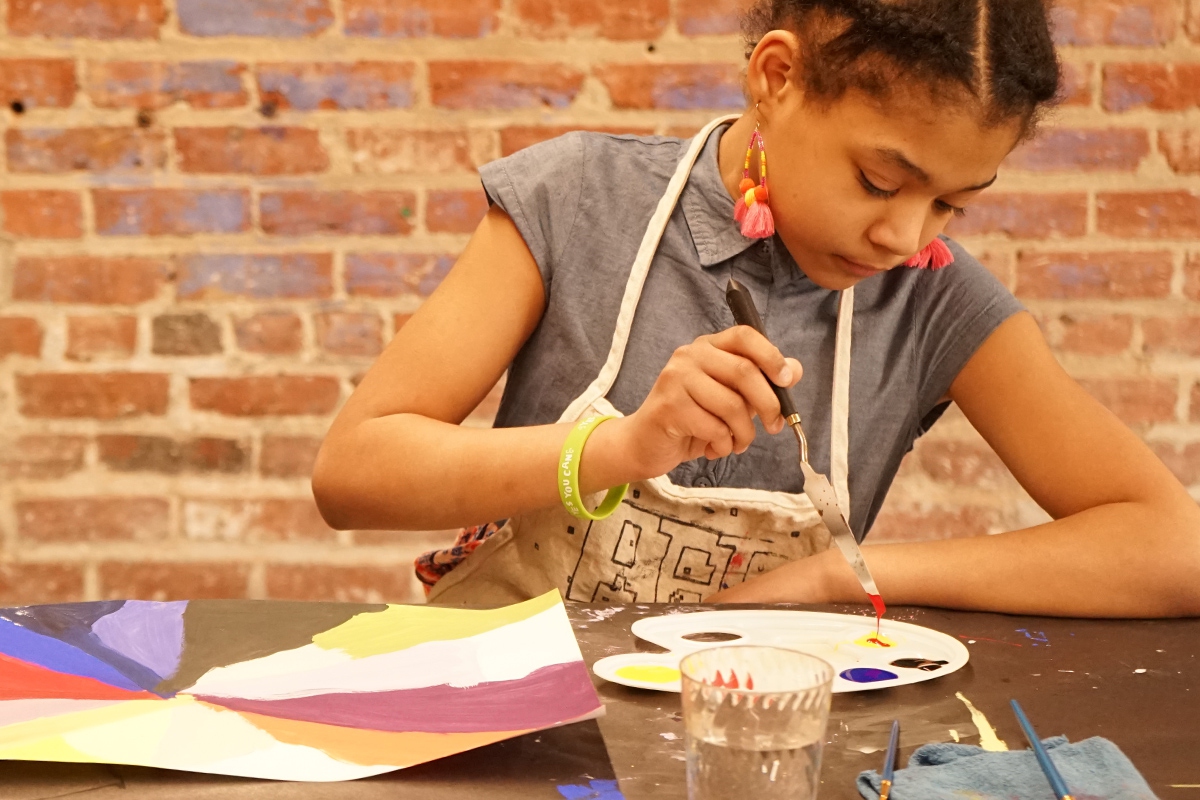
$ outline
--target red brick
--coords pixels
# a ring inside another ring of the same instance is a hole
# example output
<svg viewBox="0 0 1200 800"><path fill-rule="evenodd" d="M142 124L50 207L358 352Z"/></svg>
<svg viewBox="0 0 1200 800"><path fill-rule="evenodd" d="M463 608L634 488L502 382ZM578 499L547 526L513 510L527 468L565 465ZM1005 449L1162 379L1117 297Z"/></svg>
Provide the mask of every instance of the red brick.
<svg viewBox="0 0 1200 800"><path fill-rule="evenodd" d="M1061 65L1061 77L1059 93L1059 102L1065 106L1090 106L1092 102L1091 78L1093 67L1091 63L1079 64L1064 61Z"/></svg>
<svg viewBox="0 0 1200 800"><path fill-rule="evenodd" d="M434 36L452 38L481 38L497 30L500 0L456 0L452 2L439 2L435 0L344 0L346 34L352 36L410 38Z"/></svg>
<svg viewBox="0 0 1200 800"><path fill-rule="evenodd" d="M146 373L43 373L16 375L16 384L21 414L33 418L80 418L115 419L146 415L165 415L168 401L168 375Z"/></svg>
<svg viewBox="0 0 1200 800"><path fill-rule="evenodd" d="M83 571L81 567L61 564L7 563L0 566L0 604L7 606L30 605L49 603L76 602L84 600Z"/></svg>
<svg viewBox="0 0 1200 800"><path fill-rule="evenodd" d="M1110 128L1106 129L1057 129L1044 131L1031 141L1019 147L1009 157L1005 165L1015 169L1038 171L1133 171L1149 152L1149 134L1143 129Z"/></svg>
<svg viewBox="0 0 1200 800"><path fill-rule="evenodd" d="M277 375L273 376L210 378L191 378L190 383L191 406L196 410L209 411L231 416L299 415L326 414L334 410L340 398L339 382L335 377Z"/></svg>
<svg viewBox="0 0 1200 800"><path fill-rule="evenodd" d="M434 105L445 108L472 109L565 108L570 106L582 87L585 75L578 69L562 64L549 63L541 64L475 61L435 61L428 64L431 98Z"/></svg>
<svg viewBox="0 0 1200 800"><path fill-rule="evenodd" d="M154 258L82 256L26 257L17 261L13 282L13 299L41 302L131 305L155 299L166 282L170 267L166 261Z"/></svg>
<svg viewBox="0 0 1200 800"><path fill-rule="evenodd" d="M1055 40L1058 45L1103 45L1152 46L1166 44L1174 37L1178 12L1174 0L1058 0L1051 9Z"/></svg>
<svg viewBox="0 0 1200 800"><path fill-rule="evenodd" d="M1186 12L1187 17L1186 22L1186 30L1189 38L1195 42L1200 42L1200 0L1188 0Z"/></svg>
<svg viewBox="0 0 1200 800"><path fill-rule="evenodd" d="M101 463L113 470L128 472L153 472L169 474L184 472L208 472L237 473L242 471L249 458L249 445L236 440L211 437L200 437L181 441L162 436L123 434L110 434L97 437L98 452Z"/></svg>
<svg viewBox="0 0 1200 800"><path fill-rule="evenodd" d="M163 109L179 102L198 109L234 108L244 106L250 99L242 84L244 65L231 61L163 62L112 61L89 63L86 90L94 105L104 108L134 108L150 110Z"/></svg>
<svg viewBox="0 0 1200 800"><path fill-rule="evenodd" d="M68 316L67 325L68 334L65 354L68 359L78 361L128 358L135 352L137 335L137 317L125 315Z"/></svg>
<svg viewBox="0 0 1200 800"><path fill-rule="evenodd" d="M176 128L175 143L181 171L196 173L245 173L259 175L303 174L325 171L329 166L329 159L319 140L318 132L314 129L274 127L257 128L219 127L215 128Z"/></svg>
<svg viewBox="0 0 1200 800"><path fill-rule="evenodd" d="M914 449L917 466L935 480L962 486L994 487L1003 483L1009 476L1007 468L990 447L980 442L931 441L920 442Z"/></svg>
<svg viewBox="0 0 1200 800"><path fill-rule="evenodd" d="M284 565L268 564L266 571L267 595L276 599L336 601L343 602L409 602L414 600L412 570L410 565L379 566Z"/></svg>
<svg viewBox="0 0 1200 800"><path fill-rule="evenodd" d="M1192 300L1200 300L1200 253L1192 253L1184 267L1184 281L1183 292L1185 297Z"/></svg>
<svg viewBox="0 0 1200 800"><path fill-rule="evenodd" d="M746 104L739 66L732 64L611 64L599 66L595 71L608 90L614 109L662 109L679 110L702 109L743 109Z"/></svg>
<svg viewBox="0 0 1200 800"><path fill-rule="evenodd" d="M1144 347L1147 354L1154 355L1179 355L1196 357L1200 355L1200 316L1185 316L1181 317L1150 317L1143 320Z"/></svg>
<svg viewBox="0 0 1200 800"><path fill-rule="evenodd" d="M1064 313L1057 316L1054 321L1057 330L1051 340L1052 345L1061 350L1086 355L1114 355L1128 351L1132 343L1133 321L1131 316L1124 314L1105 314L1085 315Z"/></svg>
<svg viewBox="0 0 1200 800"><path fill-rule="evenodd" d="M426 219L426 227L429 232L472 233L487 212L488 204L486 196L480 188L470 190L429 190L427 196Z"/></svg>
<svg viewBox="0 0 1200 800"><path fill-rule="evenodd" d="M42 107L53 107L64 108L73 104L77 88L74 62L66 59L0 59L0 99L6 107L18 102L26 111Z"/></svg>
<svg viewBox="0 0 1200 800"><path fill-rule="evenodd" d="M191 540L236 542L251 544L261 544L283 542L336 542L337 534L322 519L312 499L273 498L255 499L205 499L186 499L182 511L184 535Z"/></svg>
<svg viewBox="0 0 1200 800"><path fill-rule="evenodd" d="M670 12L669 0L516 0L513 11L523 31L546 37L575 37L589 34L610 40L655 39L663 33L667 25Z"/></svg>
<svg viewBox="0 0 1200 800"><path fill-rule="evenodd" d="M322 439L303 436L284 436L264 435L262 442L259 469L262 476L280 478L311 477Z"/></svg>
<svg viewBox="0 0 1200 800"><path fill-rule="evenodd" d="M99 565L98 572L102 598L108 599L141 599L159 601L202 599L243 599L247 596L250 567L246 564L191 562L183 564L145 562L136 563L115 562L104 562Z"/></svg>
<svg viewBox="0 0 1200 800"><path fill-rule="evenodd" d="M139 39L158 38L158 28L165 21L166 13L161 0L106 0L99 2L92 0L8 0L8 33L17 36L40 36L61 38L112 39Z"/></svg>
<svg viewBox="0 0 1200 800"><path fill-rule="evenodd" d="M238 347L245 351L270 355L293 354L299 352L302 346L303 327L299 317L289 312L264 312L235 322L235 335Z"/></svg>
<svg viewBox="0 0 1200 800"><path fill-rule="evenodd" d="M317 342L324 351L333 355L352 356L376 356L382 351L382 319L377 313L325 312L316 315L315 320Z"/></svg>
<svg viewBox="0 0 1200 800"><path fill-rule="evenodd" d="M130 190L94 189L92 193L95 210L97 234L109 236L147 236L235 233L249 230L250 195L248 191L239 189L192 190L188 189L138 189Z"/></svg>
<svg viewBox="0 0 1200 800"><path fill-rule="evenodd" d="M1200 484L1200 443L1176 444L1161 442L1150 443L1151 448L1178 479L1186 486Z"/></svg>
<svg viewBox="0 0 1200 800"><path fill-rule="evenodd" d="M387 252L383 253L351 253L346 256L345 280L347 292L353 296L390 297L409 295L428 296L434 291L455 263L456 257L449 255L431 255Z"/></svg>
<svg viewBox="0 0 1200 800"><path fill-rule="evenodd" d="M379 110L411 107L414 101L414 65L403 62L375 62L362 61L351 63L271 63L257 65L258 90L263 104L276 109L315 110Z"/></svg>
<svg viewBox="0 0 1200 800"><path fill-rule="evenodd" d="M1121 237L1194 238L1200 235L1200 191L1175 190L1168 191L1099 192L1096 199L1098 232Z"/></svg>
<svg viewBox="0 0 1200 800"><path fill-rule="evenodd" d="M6 134L6 147L9 171L19 173L41 173L129 171L151 171L163 168L166 162L165 140L162 132L137 128L111 128L89 127L70 129L9 129Z"/></svg>
<svg viewBox="0 0 1200 800"><path fill-rule="evenodd" d="M24 541L49 542L151 541L165 538L168 534L169 518L169 505L166 499L145 497L71 497L16 501L15 506L18 534Z"/></svg>
<svg viewBox="0 0 1200 800"><path fill-rule="evenodd" d="M12 190L0 192L0 211L2 215L3 231L16 237L33 238L79 238L82 234L82 208L79 193L72 191L46 190Z"/></svg>
<svg viewBox="0 0 1200 800"><path fill-rule="evenodd" d="M1194 128L1176 128L1159 131L1158 146L1173 171L1179 174L1200 174L1200 129Z"/></svg>
<svg viewBox="0 0 1200 800"><path fill-rule="evenodd" d="M992 508L973 506L937 507L886 504L870 530L871 541L875 543L949 539L983 535L997 531L1003 527L999 511Z"/></svg>
<svg viewBox="0 0 1200 800"><path fill-rule="evenodd" d="M506 127L500 131L501 156L506 156L530 146L577 130L585 130L604 133L646 136L653 134L653 128L632 128L625 126L578 126L570 125L548 126L521 126Z"/></svg>
<svg viewBox="0 0 1200 800"><path fill-rule="evenodd" d="M1083 379L1079 381L1085 389L1127 424L1132 425L1159 422L1169 422L1174 420L1178 388L1177 379L1156 377L1131 378L1103 378Z"/></svg>
<svg viewBox="0 0 1200 800"><path fill-rule="evenodd" d="M1017 296L1044 299L1115 298L1166 297L1169 293L1173 267L1171 254L1167 252L1033 253L1020 252L1017 261Z"/></svg>
<svg viewBox="0 0 1200 800"><path fill-rule="evenodd" d="M680 32L688 36L737 34L741 32L741 19L750 4L747 0L677 0L675 9L677 26Z"/></svg>
<svg viewBox="0 0 1200 800"><path fill-rule="evenodd" d="M64 477L83 468L87 439L80 436L40 435L26 435L0 442L0 477L5 480L28 479L54 479Z"/></svg>
<svg viewBox="0 0 1200 800"><path fill-rule="evenodd" d="M966 215L952 220L946 230L952 236L992 234L1003 234L1012 238L1046 238L1058 236L1081 236L1086 232L1087 198L1084 193L1028 194L1005 193L986 193L971 202Z"/></svg>
<svg viewBox="0 0 1200 800"><path fill-rule="evenodd" d="M334 14L329 0L214 0L176 0L181 31L194 36L249 36L281 39L316 36L334 23Z"/></svg>
<svg viewBox="0 0 1200 800"><path fill-rule="evenodd" d="M43 337L43 331L39 322L35 319L24 317L0 317L0 359L12 355L19 355L35 357L40 356Z"/></svg>
<svg viewBox="0 0 1200 800"><path fill-rule="evenodd" d="M1190 417L1192 422L1200 422L1200 382L1192 388L1190 396Z"/></svg>
<svg viewBox="0 0 1200 800"><path fill-rule="evenodd" d="M331 234L344 235L406 235L412 231L411 219L416 207L415 193L408 191L281 191L264 193L260 200L261 225L264 232L275 235Z"/></svg>
<svg viewBox="0 0 1200 800"><path fill-rule="evenodd" d="M1109 111L1125 111L1137 108L1147 108L1164 111L1181 111L1200 105L1200 63L1137 63L1107 64L1103 70L1102 99L1104 108Z"/></svg>
<svg viewBox="0 0 1200 800"><path fill-rule="evenodd" d="M222 351L220 325L204 313L196 313L160 315L152 319L152 337L151 352L158 355L191 356L200 356L217 354Z"/></svg>
<svg viewBox="0 0 1200 800"><path fill-rule="evenodd" d="M366 174L406 174L472 172L479 166L472 156L469 133L463 130L427 131L398 129L363 128L347 130L347 143L355 171Z"/></svg>
<svg viewBox="0 0 1200 800"><path fill-rule="evenodd" d="M185 256L180 259L177 291L179 299L213 301L239 298L258 299L317 299L330 297L332 293L332 256L327 253L285 253L281 254L200 254Z"/></svg>

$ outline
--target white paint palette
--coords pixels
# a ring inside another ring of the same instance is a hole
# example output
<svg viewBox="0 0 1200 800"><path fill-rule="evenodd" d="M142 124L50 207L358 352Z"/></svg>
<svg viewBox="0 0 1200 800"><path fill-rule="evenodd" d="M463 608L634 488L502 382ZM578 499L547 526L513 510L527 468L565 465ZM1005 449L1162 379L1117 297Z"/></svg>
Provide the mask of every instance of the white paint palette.
<svg viewBox="0 0 1200 800"><path fill-rule="evenodd" d="M641 639L671 651L666 653L629 653L606 657L593 664L593 672L603 679L636 688L680 692L679 661L696 650L725 645L768 645L803 651L827 660L835 669L833 692L838 693L888 688L932 680L960 669L970 660L967 647L947 634L909 623L884 619L876 641L874 619L861 616L803 611L771 610L735 610L671 614L641 619L632 624L632 632Z"/></svg>

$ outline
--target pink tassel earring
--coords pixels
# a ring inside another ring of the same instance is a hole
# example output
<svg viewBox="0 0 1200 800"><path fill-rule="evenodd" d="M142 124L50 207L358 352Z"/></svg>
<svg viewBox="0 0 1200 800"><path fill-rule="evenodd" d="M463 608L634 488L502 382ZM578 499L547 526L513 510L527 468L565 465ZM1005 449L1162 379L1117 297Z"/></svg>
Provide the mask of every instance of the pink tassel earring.
<svg viewBox="0 0 1200 800"><path fill-rule="evenodd" d="M950 265L954 260L953 254L945 243L939 238L935 237L929 244L918 253L903 264L903 266L937 270Z"/></svg>
<svg viewBox="0 0 1200 800"><path fill-rule="evenodd" d="M746 153L744 165L744 176L739 186L741 194L735 204L734 219L741 224L741 234L747 238L760 239L772 237L775 230L773 216L768 204L769 196L767 185L767 162L764 142L756 124ZM759 147L760 161L760 182L756 185L750 174L750 163L755 145Z"/></svg>

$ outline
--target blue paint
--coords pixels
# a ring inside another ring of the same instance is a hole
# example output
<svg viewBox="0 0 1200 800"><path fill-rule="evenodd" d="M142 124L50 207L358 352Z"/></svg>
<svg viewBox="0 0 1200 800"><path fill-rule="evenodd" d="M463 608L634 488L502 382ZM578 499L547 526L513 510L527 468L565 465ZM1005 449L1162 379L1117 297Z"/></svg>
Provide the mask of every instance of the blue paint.
<svg viewBox="0 0 1200 800"><path fill-rule="evenodd" d="M118 653L151 671L158 680L146 687L151 688L174 674L178 666L183 647L184 633L183 615L188 601L159 602L132 600L125 602L120 609L97 620L92 626L91 632L98 642L113 653Z"/></svg>
<svg viewBox="0 0 1200 800"><path fill-rule="evenodd" d="M870 683L897 679L898 675L887 670L875 668L851 668L840 673L840 677L851 682L862 683Z"/></svg>
<svg viewBox="0 0 1200 800"><path fill-rule="evenodd" d="M300 37L313 35L329 27L334 18L326 0L178 0L177 10L181 27L186 33L197 36L217 36L228 35L276 37Z"/></svg>
<svg viewBox="0 0 1200 800"><path fill-rule="evenodd" d="M623 795L619 789L618 782L614 780L592 780L588 784L568 785L560 785L556 787L560 795L567 800L625 800Z"/></svg>
<svg viewBox="0 0 1200 800"><path fill-rule="evenodd" d="M143 688L108 664L60 640L36 633L7 619L0 618L0 653L58 672L93 679L112 686L132 691L138 691Z"/></svg>
<svg viewBox="0 0 1200 800"><path fill-rule="evenodd" d="M271 255L215 254L186 256L181 260L177 292L180 299L217 299L230 296L266 299L273 298L297 298L328 297L333 292L329 261L305 254Z"/></svg>
<svg viewBox="0 0 1200 800"><path fill-rule="evenodd" d="M1031 646L1036 647L1043 645L1050 646L1045 632L1041 631L1030 631L1026 629L1016 629L1016 631L1024 634L1026 638L1031 640Z"/></svg>

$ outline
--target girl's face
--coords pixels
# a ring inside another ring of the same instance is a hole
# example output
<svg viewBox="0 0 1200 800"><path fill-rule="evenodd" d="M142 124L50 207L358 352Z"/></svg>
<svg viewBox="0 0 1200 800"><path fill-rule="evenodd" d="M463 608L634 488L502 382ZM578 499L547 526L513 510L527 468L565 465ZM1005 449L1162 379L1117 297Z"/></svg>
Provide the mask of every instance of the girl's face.
<svg viewBox="0 0 1200 800"><path fill-rule="evenodd" d="M760 128L767 147L770 200L778 234L808 277L822 287L839 290L903 263L922 249L995 178L999 164L1019 140L1020 122L993 127L982 126L973 112L951 103L944 109L916 100L882 103L854 90L828 106L805 103L799 92L785 92Z"/></svg>

